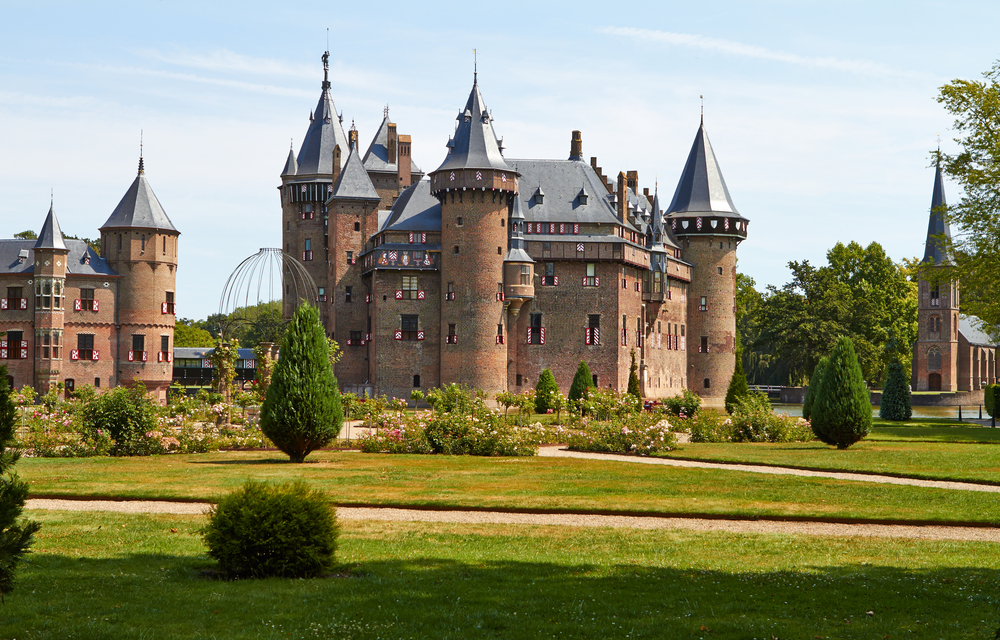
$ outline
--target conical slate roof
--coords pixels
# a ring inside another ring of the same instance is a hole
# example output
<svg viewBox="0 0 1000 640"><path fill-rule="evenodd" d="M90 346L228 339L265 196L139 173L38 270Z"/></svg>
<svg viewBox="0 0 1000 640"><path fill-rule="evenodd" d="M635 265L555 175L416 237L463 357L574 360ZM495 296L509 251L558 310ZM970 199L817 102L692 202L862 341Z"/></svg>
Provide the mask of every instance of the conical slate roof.
<svg viewBox="0 0 1000 640"><path fill-rule="evenodd" d="M523 226L525 218L521 208L521 202L519 197L515 197L513 200L512 210L510 216L510 226L511 230L510 243L510 247L505 257L505 262L519 262L530 263L534 262L526 250L526 242L523 235Z"/></svg>
<svg viewBox="0 0 1000 640"><path fill-rule="evenodd" d="M681 177L670 205L667 210L668 215L679 213L710 213L739 216L730 196L717 160L702 122L697 133Z"/></svg>
<svg viewBox="0 0 1000 640"><path fill-rule="evenodd" d="M101 228L136 228L159 229L177 232L152 190L145 177L142 158L140 158L138 175L114 211Z"/></svg>
<svg viewBox="0 0 1000 640"><path fill-rule="evenodd" d="M474 81L473 87L464 110L457 117L458 125L453 138L449 143L449 154L437 171L459 169L489 169L510 170L502 155L492 124L492 119L486 107L478 86L478 82Z"/></svg>
<svg viewBox="0 0 1000 640"><path fill-rule="evenodd" d="M357 148L352 148L334 190L334 197L377 200L381 199L374 187L365 168Z"/></svg>
<svg viewBox="0 0 1000 640"><path fill-rule="evenodd" d="M953 264L953 258L941 241L937 236L945 236L949 241L951 237L950 225L944 217L942 209L947 206L944 189L943 176L939 162L936 169L925 249L925 254L922 262L931 262L935 264Z"/></svg>
<svg viewBox="0 0 1000 640"><path fill-rule="evenodd" d="M333 149L339 144L342 154L346 153L350 146L342 126L329 90L330 84L327 78L328 69L327 65L328 53L324 53L324 78L321 95L315 111L310 117L310 124L297 157L298 175L333 174Z"/></svg>
<svg viewBox="0 0 1000 640"><path fill-rule="evenodd" d="M59 224L54 212L54 207L50 203L50 208L39 235L32 249L44 249L67 250Z"/></svg>
<svg viewBox="0 0 1000 640"><path fill-rule="evenodd" d="M387 113L363 158L363 162L366 169L370 171L389 171L393 172L397 171L397 162L388 162L389 124L392 124ZM411 161L411 173L420 173L420 169ZM397 148L397 159L398 157L398 146Z"/></svg>
<svg viewBox="0 0 1000 640"><path fill-rule="evenodd" d="M672 237L668 226L664 225L663 220L663 213L660 206L657 187L654 196L652 206L650 227L653 239L653 245L652 250L666 251L668 248L672 250L679 247Z"/></svg>
<svg viewBox="0 0 1000 640"><path fill-rule="evenodd" d="M280 177L296 175L298 168L297 160L292 149L290 149L286 163Z"/></svg>

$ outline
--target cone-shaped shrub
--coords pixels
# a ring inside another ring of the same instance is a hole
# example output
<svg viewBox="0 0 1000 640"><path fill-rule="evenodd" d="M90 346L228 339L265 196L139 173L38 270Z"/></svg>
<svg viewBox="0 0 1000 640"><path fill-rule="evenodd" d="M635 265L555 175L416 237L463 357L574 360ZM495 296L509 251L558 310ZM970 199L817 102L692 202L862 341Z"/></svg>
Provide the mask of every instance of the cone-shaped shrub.
<svg viewBox="0 0 1000 640"><path fill-rule="evenodd" d="M727 412L732 414L741 400L749 398L750 394L748 384L743 370L741 354L737 353L735 369L729 385L725 399L725 407Z"/></svg>
<svg viewBox="0 0 1000 640"><path fill-rule="evenodd" d="M1000 404L1000 384L994 384L988 385L984 388L984 402L986 410L991 417L995 417L997 405Z"/></svg>
<svg viewBox="0 0 1000 640"><path fill-rule="evenodd" d="M912 416L911 395L903 367L898 358L894 358L889 365L887 377L881 398L880 407L880 418L888 420L899 421L907 420Z"/></svg>
<svg viewBox="0 0 1000 640"><path fill-rule="evenodd" d="M637 373L638 369L636 360L635 351L634 348L631 352L631 362L629 375L627 393L640 400L642 399L641 389Z"/></svg>
<svg viewBox="0 0 1000 640"><path fill-rule="evenodd" d="M554 396L559 393L559 389L554 377L550 369L546 368L541 373L536 385L535 408L535 413L546 413L550 410L554 409Z"/></svg>
<svg viewBox="0 0 1000 640"><path fill-rule="evenodd" d="M869 392L865 385L860 365L851 340L845 336L841 336L831 354L811 410L811 426L817 437L825 443L844 449L865 437L870 431L872 420L872 410Z"/></svg>
<svg viewBox="0 0 1000 640"><path fill-rule="evenodd" d="M572 381L568 397L569 400L579 400L587 394L587 390L592 386L592 375L586 362L581 361L579 366Z"/></svg>
<svg viewBox="0 0 1000 640"><path fill-rule="evenodd" d="M828 356L823 356L817 364L809 380L809 384L807 390L804 400L802 414L807 421L811 418L811 410L820 386L822 382L824 373L829 361Z"/></svg>
<svg viewBox="0 0 1000 640"><path fill-rule="evenodd" d="M303 304L295 313L287 329L266 397L261 409L261 429L270 440L294 462L302 462L309 453L333 440L339 434L343 417L338 388L329 359L329 345L316 308Z"/></svg>
<svg viewBox="0 0 1000 640"><path fill-rule="evenodd" d="M13 468L19 458L19 451L7 448L13 443L16 420L16 408L10 396L11 389L8 387L6 366L0 366L0 598L12 592L14 588L15 573L17 566L33 540L33 534L39 530L40 526L37 522L19 520L28 494L28 484L18 478Z"/></svg>

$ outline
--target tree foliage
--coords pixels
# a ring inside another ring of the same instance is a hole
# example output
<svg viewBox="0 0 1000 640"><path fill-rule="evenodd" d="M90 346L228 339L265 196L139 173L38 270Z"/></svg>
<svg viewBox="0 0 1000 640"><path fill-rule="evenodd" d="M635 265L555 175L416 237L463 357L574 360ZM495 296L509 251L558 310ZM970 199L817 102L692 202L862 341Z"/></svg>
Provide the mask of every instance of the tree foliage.
<svg viewBox="0 0 1000 640"><path fill-rule="evenodd" d="M555 409L555 396L559 395L559 390L558 385L550 369L547 368L542 371L536 384L534 406L536 413L542 414Z"/></svg>
<svg viewBox="0 0 1000 640"><path fill-rule="evenodd" d="M879 384L893 356L908 364L911 357L909 345L917 338L916 286L907 279L905 266L893 262L877 242L866 247L853 242L847 245L837 243L827 254L828 265L816 267L806 261L788 263L793 279L781 288L770 286L765 294L756 297L747 278L738 289L737 305L746 304L746 317L737 324L745 350L751 353L742 359L750 364L751 380L757 384L802 384L822 355L830 352L841 335L849 336L855 346L865 381L874 386ZM894 349L885 349L892 336L896 337Z"/></svg>
<svg viewBox="0 0 1000 640"><path fill-rule="evenodd" d="M899 421L908 420L912 416L911 397L908 381L908 377L898 359L894 359L889 366L886 382L883 388L880 404L880 418L888 420Z"/></svg>
<svg viewBox="0 0 1000 640"><path fill-rule="evenodd" d="M732 414L741 400L747 399L750 395L749 387L743 370L742 359L738 350L735 369L731 379L729 385L725 399L725 407L727 412Z"/></svg>
<svg viewBox="0 0 1000 640"><path fill-rule="evenodd" d="M592 385L592 375L585 361L581 361L575 374L572 382L568 396L569 401L579 400L587 395L588 391Z"/></svg>
<svg viewBox="0 0 1000 640"><path fill-rule="evenodd" d="M294 462L302 462L309 453L333 440L339 433L343 420L343 416L338 387L330 363L330 348L316 308L304 303L295 313L288 327L261 411L261 428L265 435Z"/></svg>
<svg viewBox="0 0 1000 640"><path fill-rule="evenodd" d="M197 347L208 348L212 347L214 343L214 339L211 333L196 324L196 321L184 318L180 318L176 320L174 330L174 347Z"/></svg>
<svg viewBox="0 0 1000 640"><path fill-rule="evenodd" d="M642 399L641 389L638 377L638 369L636 359L635 351L633 348L630 353L631 357L631 363L629 373L627 392L631 395L640 400Z"/></svg>
<svg viewBox="0 0 1000 640"><path fill-rule="evenodd" d="M28 229L17 233L12 236L16 239L37 240L38 236L36 231Z"/></svg>
<svg viewBox="0 0 1000 640"><path fill-rule="evenodd" d="M7 366L0 366L0 600L13 591L15 584L15 573L18 565L33 541L33 536L40 528L39 523L20 519L28 493L28 484L19 479L14 467L20 456L19 451L10 448L15 438L16 410L7 381Z"/></svg>
<svg viewBox="0 0 1000 640"><path fill-rule="evenodd" d="M859 361L850 338L841 335L830 355L811 410L811 426L817 437L826 444L835 445L839 449L844 449L868 435L872 422L872 410L869 392L865 385Z"/></svg>
<svg viewBox="0 0 1000 640"><path fill-rule="evenodd" d="M939 153L944 172L961 186L963 196L960 201L947 207L946 218L955 225L950 248L954 256L955 265L941 270L927 270L926 277L933 282L940 280L959 280L962 285L962 310L979 318L994 339L1000 339L1000 252L1000 111L1000 60L978 81L957 79L941 87L938 100L949 114L955 117L953 127L960 150L955 154Z"/></svg>
<svg viewBox="0 0 1000 640"><path fill-rule="evenodd" d="M826 356L822 356L816 365L810 378L806 394L804 400L802 414L805 419L809 420L811 417L812 406L815 400L817 392L822 381L825 371L830 359Z"/></svg>
<svg viewBox="0 0 1000 640"><path fill-rule="evenodd" d="M148 455L152 452L146 434L156 430L156 413L142 383L130 387L120 386L98 396L91 402L84 406L82 413L83 430L87 440L93 442L100 441L103 434L111 438L111 456L133 456Z"/></svg>

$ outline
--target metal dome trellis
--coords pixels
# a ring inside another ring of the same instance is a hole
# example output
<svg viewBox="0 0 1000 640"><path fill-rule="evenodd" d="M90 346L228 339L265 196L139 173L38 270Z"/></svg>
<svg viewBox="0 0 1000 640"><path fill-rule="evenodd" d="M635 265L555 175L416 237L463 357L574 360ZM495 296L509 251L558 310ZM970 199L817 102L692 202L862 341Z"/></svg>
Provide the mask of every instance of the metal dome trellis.
<svg viewBox="0 0 1000 640"><path fill-rule="evenodd" d="M300 262L279 248L261 248L258 253L247 258L240 263L226 281L220 301L219 313L223 318L221 323L224 340L230 338L237 327L244 325L254 329L264 342L275 342L294 310L303 302L315 303L318 298L318 291L313 279ZM281 301L282 312L280 316L260 312L259 304L275 301Z"/></svg>

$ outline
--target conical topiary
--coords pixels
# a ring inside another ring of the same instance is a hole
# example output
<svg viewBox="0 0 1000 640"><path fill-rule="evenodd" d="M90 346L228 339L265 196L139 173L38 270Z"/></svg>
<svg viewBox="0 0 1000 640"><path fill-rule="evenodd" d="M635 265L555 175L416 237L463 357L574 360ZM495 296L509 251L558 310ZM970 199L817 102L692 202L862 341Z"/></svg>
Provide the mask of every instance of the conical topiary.
<svg viewBox="0 0 1000 640"><path fill-rule="evenodd" d="M638 371L635 353L635 349L631 349L631 362L627 390L628 394L632 395L641 401L642 397L641 389L637 373Z"/></svg>
<svg viewBox="0 0 1000 640"><path fill-rule="evenodd" d="M828 356L823 356L817 364L810 379L803 405L802 416L808 420L811 418L811 409L822 381L825 370L829 360Z"/></svg>
<svg viewBox="0 0 1000 640"><path fill-rule="evenodd" d="M592 385L592 375L586 362L581 361L572 381L568 397L569 400L579 400L586 395L588 390Z"/></svg>
<svg viewBox="0 0 1000 640"><path fill-rule="evenodd" d="M547 368L542 371L536 384L535 405L535 412L542 414L546 413L550 410L554 409L554 396L559 393L558 385L550 369Z"/></svg>
<svg viewBox="0 0 1000 640"><path fill-rule="evenodd" d="M869 433L872 422L872 410L869 392L865 385L860 365L851 340L845 336L841 336L829 357L829 361L811 409L811 426L817 437L825 443L844 449L863 438Z"/></svg>
<svg viewBox="0 0 1000 640"><path fill-rule="evenodd" d="M882 393L880 405L880 418L888 420L899 421L908 420L912 416L911 395L903 367L898 358L893 358L889 365L886 382Z"/></svg>
<svg viewBox="0 0 1000 640"><path fill-rule="evenodd" d="M725 407L727 412L732 414L740 400L744 399L749 397L749 388L743 368L741 355L738 351L736 358L736 364L734 372L730 381L725 400Z"/></svg>
<svg viewBox="0 0 1000 640"><path fill-rule="evenodd" d="M294 462L302 462L310 452L328 443L338 436L343 420L339 391L329 360L329 345L316 308L304 303L296 311L286 331L265 400L261 408L261 429L270 440Z"/></svg>

